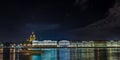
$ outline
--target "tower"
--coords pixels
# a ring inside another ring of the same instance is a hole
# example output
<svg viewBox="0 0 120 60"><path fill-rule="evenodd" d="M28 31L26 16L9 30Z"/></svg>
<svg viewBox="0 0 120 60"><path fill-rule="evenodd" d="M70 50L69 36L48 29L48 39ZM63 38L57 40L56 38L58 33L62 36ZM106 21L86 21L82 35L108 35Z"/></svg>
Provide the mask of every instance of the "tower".
<svg viewBox="0 0 120 60"><path fill-rule="evenodd" d="M31 41L36 40L36 36L33 31L31 35L30 34L29 42L33 42Z"/></svg>

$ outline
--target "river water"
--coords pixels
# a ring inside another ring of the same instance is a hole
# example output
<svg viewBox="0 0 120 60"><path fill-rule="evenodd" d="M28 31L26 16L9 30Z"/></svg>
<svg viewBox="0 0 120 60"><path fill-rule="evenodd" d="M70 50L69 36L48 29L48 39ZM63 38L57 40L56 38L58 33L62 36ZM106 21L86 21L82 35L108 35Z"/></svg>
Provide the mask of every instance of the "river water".
<svg viewBox="0 0 120 60"><path fill-rule="evenodd" d="M14 51L13 49L11 54L10 49L3 49L3 51L1 49L0 52L2 52L4 53L0 53L0 60L120 60L120 49L118 48L43 48L39 49L37 51L37 49L30 52L23 52L25 53L18 51L20 52L14 52L18 50L16 50Z"/></svg>

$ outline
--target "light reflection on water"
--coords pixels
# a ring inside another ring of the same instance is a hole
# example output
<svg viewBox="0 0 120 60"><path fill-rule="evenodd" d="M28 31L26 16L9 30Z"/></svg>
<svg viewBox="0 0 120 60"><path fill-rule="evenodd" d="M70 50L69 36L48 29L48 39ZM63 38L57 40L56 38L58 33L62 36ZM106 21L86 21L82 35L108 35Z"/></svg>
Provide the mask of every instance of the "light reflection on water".
<svg viewBox="0 0 120 60"><path fill-rule="evenodd" d="M32 55L32 60L42 60L40 55Z"/></svg>
<svg viewBox="0 0 120 60"><path fill-rule="evenodd" d="M70 49L66 48L61 48L63 49L59 49L59 54L60 52L59 56L60 58L58 59L63 60L70 60Z"/></svg>
<svg viewBox="0 0 120 60"><path fill-rule="evenodd" d="M9 49L4 50L6 51L2 51L4 52L3 54L1 49L0 52L0 60L120 60L120 48L53 48L45 49L46 48L39 50L38 49L37 54L36 51L32 51L35 52L35 53L30 54L32 53L21 53L17 52L15 53L16 50L15 49L10 51L14 52L12 53L8 52L9 50ZM42 53L38 52L38 51L42 51Z"/></svg>

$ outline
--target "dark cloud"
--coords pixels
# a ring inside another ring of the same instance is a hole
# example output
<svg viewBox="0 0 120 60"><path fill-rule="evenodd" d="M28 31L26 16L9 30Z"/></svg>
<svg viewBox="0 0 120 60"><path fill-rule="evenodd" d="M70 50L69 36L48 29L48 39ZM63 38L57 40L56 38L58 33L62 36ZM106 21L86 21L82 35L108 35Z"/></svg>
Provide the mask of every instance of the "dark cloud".
<svg viewBox="0 0 120 60"><path fill-rule="evenodd" d="M119 36L120 38L120 19L119 21L120 17L119 18L120 14L120 11L119 13L120 9L119 10L120 6L116 5L114 7L110 9L109 14L110 12L109 16L106 17L106 18L99 21L95 23L88 25L87 27L78 29L73 31L73 34L77 36L75 37L78 37L78 39L87 39L85 40L89 39L93 39L91 40L95 39L99 39L97 40L103 39L101 40L106 39L120 39Z"/></svg>
<svg viewBox="0 0 120 60"><path fill-rule="evenodd" d="M60 34L62 33L64 36L63 32L64 33L67 31L78 28L85 27L90 24L100 20L102 18L106 17L106 15L105 15L108 10L108 9L112 7L114 3L114 0L16 0L6 1L2 0L0 3L0 29L0 33L1 37L0 38L3 42L3 40L8 41L21 41L27 39L29 34L33 31L35 31L36 32L38 36L42 36L40 34L47 36L51 36L50 35L55 38L61 36L61 38L64 37ZM71 34L67 34L67 36L69 35ZM69 39L71 37L70 35Z"/></svg>

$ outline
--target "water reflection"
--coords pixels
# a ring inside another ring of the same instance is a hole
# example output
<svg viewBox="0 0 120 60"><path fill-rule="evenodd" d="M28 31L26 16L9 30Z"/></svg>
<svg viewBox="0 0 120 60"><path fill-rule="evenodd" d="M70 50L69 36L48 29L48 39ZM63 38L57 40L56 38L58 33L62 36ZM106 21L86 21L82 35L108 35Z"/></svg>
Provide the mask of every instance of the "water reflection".
<svg viewBox="0 0 120 60"><path fill-rule="evenodd" d="M41 57L41 55L32 55L32 60L42 60Z"/></svg>
<svg viewBox="0 0 120 60"><path fill-rule="evenodd" d="M35 54L31 55L31 59L34 60L57 60L57 53L56 49L42 49L40 50L44 53L39 54Z"/></svg>
<svg viewBox="0 0 120 60"><path fill-rule="evenodd" d="M5 48L3 51L3 60L9 60L10 58L10 49L9 48Z"/></svg>
<svg viewBox="0 0 120 60"><path fill-rule="evenodd" d="M70 60L70 49L68 48L60 48L59 51L59 60Z"/></svg>
<svg viewBox="0 0 120 60"><path fill-rule="evenodd" d="M0 50L1 51L0 56L0 60L120 60L120 48L40 48L40 49L35 51L31 51L31 53L29 52L23 52L25 53L21 52L17 52L18 49L8 49Z"/></svg>

